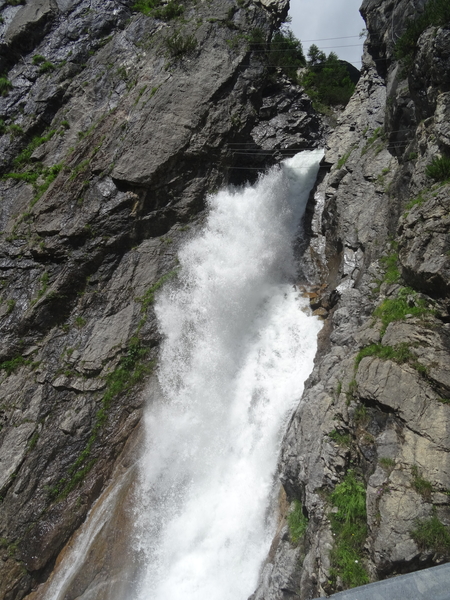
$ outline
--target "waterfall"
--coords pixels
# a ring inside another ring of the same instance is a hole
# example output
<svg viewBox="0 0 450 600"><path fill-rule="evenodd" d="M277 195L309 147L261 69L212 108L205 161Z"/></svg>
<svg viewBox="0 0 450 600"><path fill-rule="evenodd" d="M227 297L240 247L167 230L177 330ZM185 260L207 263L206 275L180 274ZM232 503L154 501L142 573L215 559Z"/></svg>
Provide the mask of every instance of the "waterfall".
<svg viewBox="0 0 450 600"><path fill-rule="evenodd" d="M312 369L320 321L308 315L308 303L294 286L296 271L293 248L299 225L324 152L317 150L296 155L260 178L256 185L223 191L209 198L209 213L203 230L180 250L178 277L158 297L155 309L163 339L158 375L159 389L154 390L145 415L146 447L141 466L140 488L135 507L135 533L142 565L136 600L245 600L255 590L260 566L269 548L276 524L269 509L275 490L274 477L284 426L301 395L304 382Z"/></svg>
<svg viewBox="0 0 450 600"><path fill-rule="evenodd" d="M109 485L90 512L85 523L64 550L50 579L32 596L33 600L245 600L255 590L261 565L268 552L276 527L276 466L285 425L302 394L304 382L312 369L320 321L309 315L308 301L295 289L296 269L293 250L309 193L315 181L323 151L317 150L299 154L267 172L254 186L223 191L209 198L208 216L201 232L186 243L180 252L177 276L158 296L155 308L163 341L157 375L146 390L145 447L137 466L132 454L141 442L131 439L131 454L125 452Z"/></svg>

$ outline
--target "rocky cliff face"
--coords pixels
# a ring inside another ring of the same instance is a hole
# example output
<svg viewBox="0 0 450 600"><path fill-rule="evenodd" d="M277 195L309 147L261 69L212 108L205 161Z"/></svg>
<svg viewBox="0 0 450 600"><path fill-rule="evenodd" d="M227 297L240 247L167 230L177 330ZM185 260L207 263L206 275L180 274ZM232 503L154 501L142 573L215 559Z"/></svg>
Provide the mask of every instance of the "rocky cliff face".
<svg viewBox="0 0 450 600"><path fill-rule="evenodd" d="M22 599L49 577L58 554L124 461L123 448L137 443L143 398L139 390L149 379L159 340L152 308L154 294L176 267L177 246L201 224L205 195L224 183L245 181L290 149L324 145L326 128L301 90L270 70L261 47L286 14L287 0L211 0L186 2L182 20L133 12L131 1L41 0L19 4L3 0L1 29L0 166L1 345L0 518L0 599ZM434 157L450 152L449 28L429 28L423 33L412 66L407 70L394 59L394 44L409 17L424 8L424 0L365 0L362 9L368 29L362 76L354 96L327 141L329 173L318 187L307 258L322 290L311 301L326 316L317 363L299 407L288 428L279 468L288 501L301 501L308 528L294 545L283 516L255 599L312 598L350 584L352 576L373 580L448 560L449 547L412 533L432 522L443 540L450 524L449 397L449 185L432 182L425 170ZM344 482L358 500L365 493L367 510L360 511L359 553L348 560L364 567L362 571L345 571L337 551L342 545L336 492ZM115 567L98 561L71 592L77 598L102 569L106 578Z"/></svg>
<svg viewBox="0 0 450 600"><path fill-rule="evenodd" d="M199 225L206 194L224 184L254 178L258 169L279 159L286 149L323 145L324 127L301 90L269 70L264 45L287 12L287 1L216 0L184 2L183 16L172 19L164 12L149 17L131 9L132 1L39 0L22 3L1 1L0 61L3 73L0 103L0 166L3 176L0 182L0 270L1 292L0 317L0 500L0 599L21 599L49 576L57 556L106 485L127 440L137 438L143 399L139 391L151 376L159 340L152 308L154 293L176 267L177 245Z"/></svg>
<svg viewBox="0 0 450 600"><path fill-rule="evenodd" d="M347 587L430 566L450 559L450 533L449 286L449 184L431 177L427 168L435 158L449 156L448 115L450 104L450 30L446 27L427 27L423 32L409 66L395 60L394 45L404 31L408 18L418 15L426 3L419 1L364 0L361 10L368 28L362 76L355 93L327 142L326 159L333 167L316 192L317 208L310 252L325 257L327 290L311 302L330 311L320 338L322 346L304 396L288 428L280 463L281 479L290 500L302 501L303 515L309 519L305 533L295 546L284 520L274 544L254 600L318 597Z"/></svg>

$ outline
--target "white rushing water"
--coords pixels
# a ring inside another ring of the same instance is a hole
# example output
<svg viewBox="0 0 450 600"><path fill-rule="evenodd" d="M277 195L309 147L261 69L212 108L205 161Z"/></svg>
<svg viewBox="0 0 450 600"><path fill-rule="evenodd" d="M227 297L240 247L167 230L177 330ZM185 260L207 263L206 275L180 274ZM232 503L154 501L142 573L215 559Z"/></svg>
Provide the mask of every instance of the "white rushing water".
<svg viewBox="0 0 450 600"><path fill-rule="evenodd" d="M246 600L256 587L260 566L269 548L275 526L269 509L276 488L274 478L281 440L286 422L302 393L304 382L312 369L320 321L308 315L308 303L294 286L296 270L292 245L324 152L318 150L300 153L265 175L254 186L223 192L209 198L209 215L201 233L185 245L179 255L180 267L176 281L159 295L155 308L164 339L158 376L160 388L145 412L146 449L141 468L141 488L136 507L136 533L142 564L137 600Z"/></svg>

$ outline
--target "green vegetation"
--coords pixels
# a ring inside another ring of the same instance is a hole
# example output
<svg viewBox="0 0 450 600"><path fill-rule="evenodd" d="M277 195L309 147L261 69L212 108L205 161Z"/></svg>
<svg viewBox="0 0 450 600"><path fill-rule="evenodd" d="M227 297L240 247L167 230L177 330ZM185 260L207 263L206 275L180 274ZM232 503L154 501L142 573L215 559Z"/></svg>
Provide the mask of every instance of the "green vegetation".
<svg viewBox="0 0 450 600"><path fill-rule="evenodd" d="M405 207L406 211L408 211L417 205L422 205L425 201L424 195L423 197L424 192L422 190L417 197L411 200L407 203Z"/></svg>
<svg viewBox="0 0 450 600"><path fill-rule="evenodd" d="M294 500L294 505L292 509L287 516L287 521L289 530L289 534L291 542L296 545L304 535L306 531L308 525L308 521L307 517L303 514L303 510L302 503L298 500Z"/></svg>
<svg viewBox="0 0 450 600"><path fill-rule="evenodd" d="M365 357L374 356L386 360L392 360L400 364L406 362L412 358L414 358L414 356L411 352L407 343L403 343L395 347L380 345L382 344L372 344L360 350L355 359L355 367L357 368L361 361Z"/></svg>
<svg viewBox="0 0 450 600"><path fill-rule="evenodd" d="M368 413L367 408L364 404L360 403L356 407L354 415L354 423L356 426L360 426L364 427L369 421L369 417Z"/></svg>
<svg viewBox="0 0 450 600"><path fill-rule="evenodd" d="M60 480L56 485L47 490L51 499L61 499L67 496L87 475L97 460L90 458L93 446L98 437L100 431L106 422L111 404L114 398L121 394L126 393L142 379L144 375L150 374L154 368L154 362L145 360L149 350L141 345L139 339L136 337L131 339L126 353L121 359L117 368L106 377L107 386L102 398L100 407L97 412L94 426L85 448L68 470L68 475Z"/></svg>
<svg viewBox="0 0 450 600"><path fill-rule="evenodd" d="M7 302L7 313L5 314L9 314L14 310L16 303L17 302L13 299L9 299Z"/></svg>
<svg viewBox="0 0 450 600"><path fill-rule="evenodd" d="M0 370L5 371L7 375L9 375L16 371L19 367L32 364L32 361L25 358L21 356L19 356L4 362L0 363Z"/></svg>
<svg viewBox="0 0 450 600"><path fill-rule="evenodd" d="M97 125L98 124L94 123L85 131L79 131L77 135L78 135L78 139L81 140L88 136L93 132ZM125 74L125 79L128 75L126 69L123 67L117 70L118 74Z"/></svg>
<svg viewBox="0 0 450 600"><path fill-rule="evenodd" d="M346 402L347 406L350 405L351 401L356 399L357 397L357 383L355 379L353 378L349 383L348 389L345 393L346 397Z"/></svg>
<svg viewBox="0 0 450 600"><path fill-rule="evenodd" d="M400 279L400 272L398 268L398 252L394 252L380 259L381 265L385 268L384 280L386 283L391 284L397 283Z"/></svg>
<svg viewBox="0 0 450 600"><path fill-rule="evenodd" d="M50 140L56 132L56 130L50 130L46 135L42 136L38 136L34 137L24 150L14 159L13 164L18 167L22 166L28 162L29 162L32 155L35 150L43 144Z"/></svg>
<svg viewBox="0 0 450 600"><path fill-rule="evenodd" d="M139 101L142 96L146 90L147 89L147 85L144 85L144 86L140 88L139 92L134 104L136 105Z"/></svg>
<svg viewBox="0 0 450 600"><path fill-rule="evenodd" d="M72 181L76 178L79 173L87 169L87 168L90 163L90 159L86 159L82 161L75 167L74 168L70 177L70 181Z"/></svg>
<svg viewBox="0 0 450 600"><path fill-rule="evenodd" d="M36 194L31 203L32 207L39 200L51 184L56 178L60 171L62 170L63 166L62 164L57 164L50 167L45 167L41 173L42 183L36 187Z"/></svg>
<svg viewBox="0 0 450 600"><path fill-rule="evenodd" d="M247 41L250 46L250 49L253 45L255 50L261 51L261 45L265 46L266 42L266 38L264 33L262 29L258 27L256 27L251 30L250 34L244 37Z"/></svg>
<svg viewBox="0 0 450 600"><path fill-rule="evenodd" d="M423 498L425 500L429 502L431 501L431 495L433 491L432 483L422 477L417 466L413 465L411 468L412 476L413 474L412 486Z"/></svg>
<svg viewBox="0 0 450 600"><path fill-rule="evenodd" d="M86 324L86 320L81 316L77 316L75 319L75 324L77 328L81 329Z"/></svg>
<svg viewBox="0 0 450 600"><path fill-rule="evenodd" d="M8 130L11 136L12 137L16 137L20 135L23 135L24 132L21 126L13 123L14 124L9 125Z"/></svg>
<svg viewBox="0 0 450 600"><path fill-rule="evenodd" d="M366 493L363 484L357 480L353 471L349 470L344 479L329 496L333 505L338 508L337 512L329 515L333 532L335 536L335 546L331 552L332 569L330 573L333 579L340 577L346 588L358 586L369 582L368 574L362 562L362 553L367 533L366 518Z"/></svg>
<svg viewBox="0 0 450 600"><path fill-rule="evenodd" d="M351 79L347 68L333 51L326 57L324 53L320 51L315 51L316 46L311 46L308 53L309 60L307 64L308 68L306 73L302 76L300 82L304 87L316 107L339 105L346 105L354 91L355 85Z"/></svg>
<svg viewBox="0 0 450 600"><path fill-rule="evenodd" d="M178 30L171 35L165 38L165 43L169 56L173 58L179 58L184 55L187 55L191 53L196 49L197 45L197 41L194 35L185 35Z"/></svg>
<svg viewBox="0 0 450 600"><path fill-rule="evenodd" d="M383 142L385 135L382 127L377 127L374 131L372 135L368 139L364 147L361 152L361 156L365 155L372 147L376 141L381 139ZM377 155L381 151L385 144L378 144L375 149Z"/></svg>
<svg viewBox="0 0 450 600"><path fill-rule="evenodd" d="M441 522L435 514L432 517L418 521L416 527L411 533L412 538L422 550L429 549L442 554L450 554L450 529Z"/></svg>
<svg viewBox="0 0 450 600"><path fill-rule="evenodd" d="M156 293L166 282L175 277L177 273L177 269L174 269L161 277L158 281L147 290L144 295L136 299L137 301L141 303L141 312L146 314L148 307L154 303Z"/></svg>
<svg viewBox="0 0 450 600"><path fill-rule="evenodd" d="M352 148L339 159L337 163L337 168L340 169L344 166L351 154L353 150L353 148Z"/></svg>
<svg viewBox="0 0 450 600"><path fill-rule="evenodd" d="M392 471L392 470L395 466L395 460L391 458L385 457L381 457L379 460L380 465L387 471Z"/></svg>
<svg viewBox="0 0 450 600"><path fill-rule="evenodd" d="M406 343L402 343L395 346L386 346L379 344L372 344L360 350L355 359L355 369L356 369L364 357L374 356L384 360L390 360L399 364L407 363L423 375L426 375L427 369L425 366L418 362L416 356L412 353L408 344Z"/></svg>
<svg viewBox="0 0 450 600"><path fill-rule="evenodd" d="M28 451L29 451L33 450L36 445L40 435L39 432L35 432L28 442L27 447Z"/></svg>
<svg viewBox="0 0 450 600"><path fill-rule="evenodd" d="M3 96L7 96L9 92L12 88L12 84L5 76L1 76L0 79L0 94Z"/></svg>
<svg viewBox="0 0 450 600"><path fill-rule="evenodd" d="M106 376L106 388L101 400L100 407L97 412L95 423L90 436L84 449L68 470L67 476L62 478L52 487L47 490L51 499L56 500L66 497L86 476L92 468L96 461L91 455L94 444L98 437L100 431L106 422L112 401L121 394L126 394L146 376L153 371L156 362L148 360L148 348L143 347L137 335L130 339L126 352L120 360L116 368ZM143 297L137 299L142 305L141 311L145 314L148 308L154 301L156 291L166 282L177 274L174 269L162 277L152 286L146 292ZM82 317L77 317L75 324L80 327L86 323ZM143 315L137 331L139 331L147 317ZM66 349L69 357L74 349ZM67 332L68 326L62 328Z"/></svg>
<svg viewBox="0 0 450 600"><path fill-rule="evenodd" d="M426 167L425 172L428 177L438 182L446 181L450 180L450 157L444 155L440 157L435 157L430 164Z"/></svg>
<svg viewBox="0 0 450 600"><path fill-rule="evenodd" d="M420 36L429 26L441 26L447 24L450 20L450 3L446 0L431 0L425 5L423 13L416 18L408 22L405 33L398 39L395 49L396 59L402 59L406 64L410 63L417 49L417 43Z"/></svg>
<svg viewBox="0 0 450 600"><path fill-rule="evenodd" d="M11 179L19 181L23 181L29 184L33 185L35 194L33 199L30 204L30 208L34 206L55 179L64 166L59 164L48 167L43 167L42 163L38 162L34 164L32 169L21 172L6 173L1 179ZM29 216L32 214L28 212L24 215Z"/></svg>
<svg viewBox="0 0 450 600"><path fill-rule="evenodd" d="M345 434L339 433L338 431L334 430L328 434L328 437L340 446L349 448L351 445L351 436L349 433Z"/></svg>
<svg viewBox="0 0 450 600"><path fill-rule="evenodd" d="M346 104L354 90L354 84L351 80L347 68L343 62L339 60L335 53L330 53L328 57L315 46L311 46L308 53L309 60L306 61L301 43L290 30L281 29L274 34L267 53L269 67L272 71L278 68L288 77L303 86L313 102L316 108L321 109L331 105ZM252 37L248 39L250 46L255 45L258 52L264 48L265 38L263 31L255 30ZM299 79L297 74L300 69L307 67Z"/></svg>
<svg viewBox="0 0 450 600"><path fill-rule="evenodd" d="M150 98L152 98L156 93L161 86L161 83L160 85L153 87L150 93Z"/></svg>
<svg viewBox="0 0 450 600"><path fill-rule="evenodd" d="M182 15L184 11L184 7L181 2L177 2L176 0L170 0L166 5L160 0L137 0L133 6L133 9L142 13L148 16L151 16L157 19L168 21L178 17Z"/></svg>
<svg viewBox="0 0 450 600"><path fill-rule="evenodd" d="M51 62L46 60L40 65L39 72L42 73L47 73L52 71L56 69L56 66L52 63Z"/></svg>
<svg viewBox="0 0 450 600"><path fill-rule="evenodd" d="M39 65L46 61L45 57L39 54L35 54L32 59L32 63L35 65Z"/></svg>
<svg viewBox="0 0 450 600"><path fill-rule="evenodd" d="M374 316L381 319L382 323L382 336L390 322L402 320L408 315L417 317L421 316L434 314L434 310L428 308L425 300L417 298L417 294L412 288L404 287L400 289L396 298L387 298L374 310Z"/></svg>
<svg viewBox="0 0 450 600"><path fill-rule="evenodd" d="M38 292L38 298L42 297L46 292L48 287L49 277L48 271L44 271L44 272L40 279L41 287Z"/></svg>
<svg viewBox="0 0 450 600"><path fill-rule="evenodd" d="M2 179L11 179L19 181L24 181L27 183L34 184L39 176L39 172L32 172L28 171L26 172L18 172L8 173L3 176Z"/></svg>
<svg viewBox="0 0 450 600"><path fill-rule="evenodd" d="M295 81L297 80L297 72L299 68L304 67L306 63L301 43L289 29L287 32L278 31L274 35L271 42L269 52L269 64L271 68L280 68L284 73L288 77ZM264 42L264 36L262 36L262 42Z"/></svg>

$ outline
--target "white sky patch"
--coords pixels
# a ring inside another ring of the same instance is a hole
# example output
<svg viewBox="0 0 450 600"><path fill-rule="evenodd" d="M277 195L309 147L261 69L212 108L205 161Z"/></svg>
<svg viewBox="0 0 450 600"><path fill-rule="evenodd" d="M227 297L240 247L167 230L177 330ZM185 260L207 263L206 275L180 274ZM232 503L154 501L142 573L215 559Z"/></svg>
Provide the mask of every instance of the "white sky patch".
<svg viewBox="0 0 450 600"><path fill-rule="evenodd" d="M339 56L338 57L351 63L359 69L361 65L361 59L363 40L358 36L366 26L358 10L363 0L290 0L290 15L292 19L290 26L297 38L302 42L305 55L306 56L309 46L314 43L328 55L332 50Z"/></svg>

